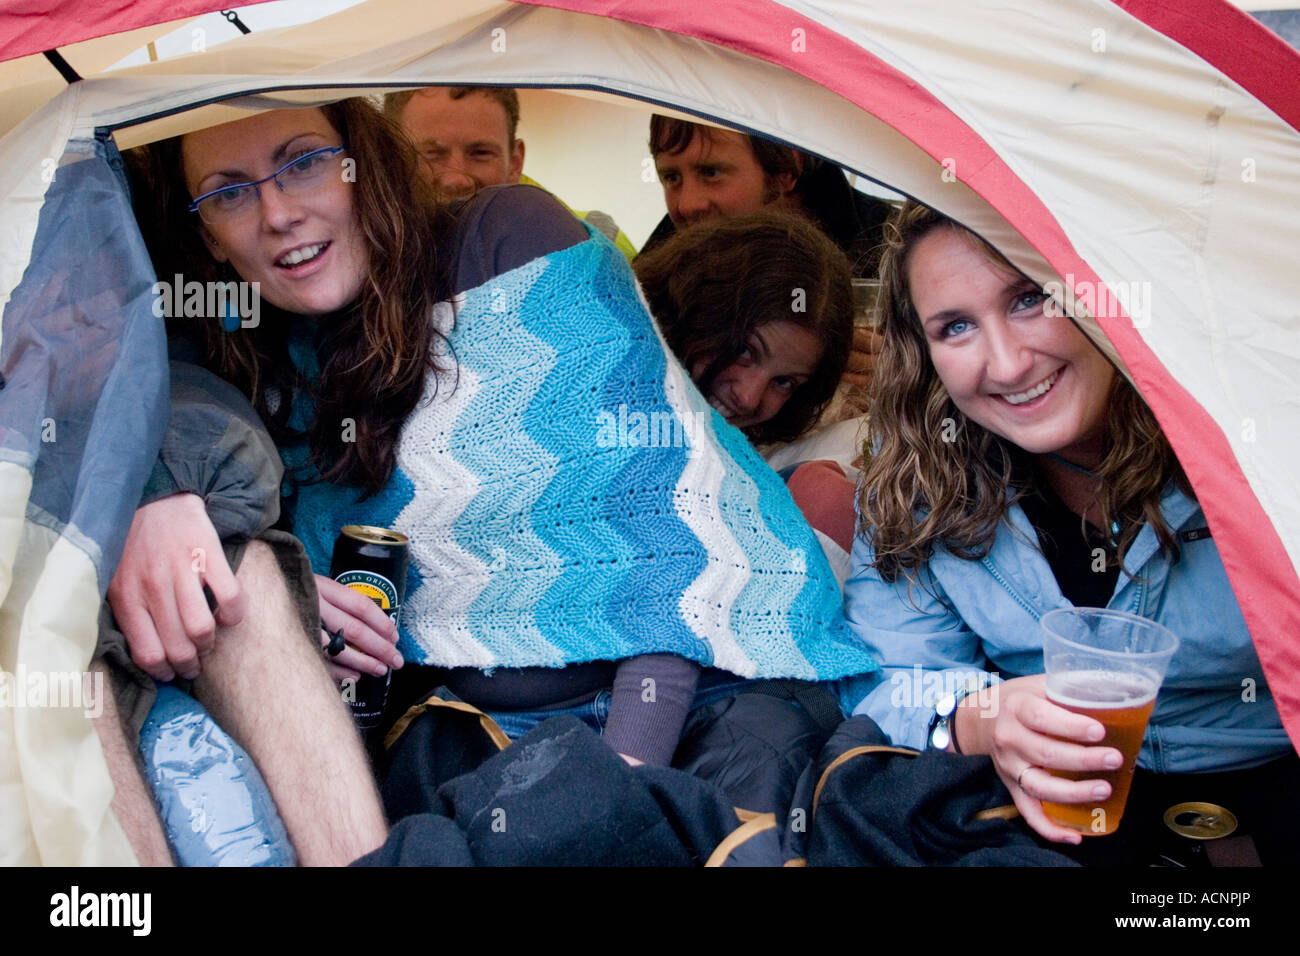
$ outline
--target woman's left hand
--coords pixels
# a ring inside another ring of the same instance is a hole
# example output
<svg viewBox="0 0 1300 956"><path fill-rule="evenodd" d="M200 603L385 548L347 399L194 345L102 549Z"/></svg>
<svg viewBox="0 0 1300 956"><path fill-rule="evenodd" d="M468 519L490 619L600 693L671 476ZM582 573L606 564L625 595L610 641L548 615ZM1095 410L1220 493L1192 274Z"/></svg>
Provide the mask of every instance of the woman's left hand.
<svg viewBox="0 0 1300 956"><path fill-rule="evenodd" d="M373 601L351 588L325 576L315 575L320 601L322 648L327 647L332 633L342 629L346 647L337 657L326 657L327 668L333 680L356 679L362 673L381 676L390 668L400 668L404 661L394 645L398 639L397 627Z"/></svg>

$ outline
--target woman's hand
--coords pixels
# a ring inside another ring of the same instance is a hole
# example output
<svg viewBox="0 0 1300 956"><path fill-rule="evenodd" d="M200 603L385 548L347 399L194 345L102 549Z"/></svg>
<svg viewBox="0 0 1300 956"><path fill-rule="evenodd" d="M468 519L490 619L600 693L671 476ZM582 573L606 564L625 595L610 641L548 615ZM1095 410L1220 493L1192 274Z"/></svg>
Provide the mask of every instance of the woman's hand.
<svg viewBox="0 0 1300 956"><path fill-rule="evenodd" d="M337 657L326 657L327 668L333 680L356 679L363 673L381 677L389 668L400 668L404 661L394 645L398 639L398 629L376 603L356 590L317 573L316 581L320 602L322 648L330 643L330 633L342 629L347 646Z"/></svg>
<svg viewBox="0 0 1300 956"><path fill-rule="evenodd" d="M1043 837L1054 842L1081 843L1082 835L1048 821L1042 806L1042 800L1063 804L1100 802L1110 797L1111 784L1099 779L1075 781L1055 777L1044 768L1072 771L1111 771L1121 766L1124 758L1116 748L1095 746L1106 734L1100 721L1066 710L1047 700L1044 675L1012 679L964 699L956 714L956 740L964 754L988 754L1026 822Z"/></svg>
<svg viewBox="0 0 1300 956"><path fill-rule="evenodd" d="M106 595L136 665L157 680L170 681L177 675L192 679L200 673L200 657L213 649L216 625L232 626L242 621L246 606L244 594L225 558L217 532L208 517L202 497L187 493L165 497L136 510L120 561ZM215 613L210 609L202 587L206 584L215 599Z"/></svg>

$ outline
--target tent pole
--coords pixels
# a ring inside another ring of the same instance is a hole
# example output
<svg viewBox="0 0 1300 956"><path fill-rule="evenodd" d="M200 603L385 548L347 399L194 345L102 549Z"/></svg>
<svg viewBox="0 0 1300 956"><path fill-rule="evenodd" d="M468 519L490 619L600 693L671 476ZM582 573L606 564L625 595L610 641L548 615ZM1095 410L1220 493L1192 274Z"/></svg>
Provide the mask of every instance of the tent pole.
<svg viewBox="0 0 1300 956"><path fill-rule="evenodd" d="M44 55L47 59L62 76L69 85L81 80L82 78L55 48L50 50L44 51Z"/></svg>

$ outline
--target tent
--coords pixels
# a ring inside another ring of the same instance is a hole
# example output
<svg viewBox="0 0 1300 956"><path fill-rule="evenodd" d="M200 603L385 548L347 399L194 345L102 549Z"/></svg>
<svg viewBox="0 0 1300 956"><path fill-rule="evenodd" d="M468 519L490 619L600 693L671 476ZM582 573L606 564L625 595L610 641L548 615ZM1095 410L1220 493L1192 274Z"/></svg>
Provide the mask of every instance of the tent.
<svg viewBox="0 0 1300 956"><path fill-rule="evenodd" d="M478 83L572 92L572 108L614 109L612 94L789 142L940 209L984 236L1036 281L1057 283L1079 324L1115 359L1153 408L1196 487L1292 741L1300 745L1300 505L1292 478L1300 469L1300 313L1300 221L1300 55L1253 18L1221 0L1061 0L1044 10L982 0L720 0L709 5L670 0L468 0L438 5L369 0L321 20L233 40L204 52L106 73L102 68L160 32L159 22L218 9L204 0L147 0L88 23L70 1L36 21L4 13L0 59L23 58L0 105L0 319L0 666L9 673L80 673L88 665L99 607L165 422L166 368L161 329L152 315L148 261L121 185L115 149L217 123L259 109L406 86ZM132 855L108 809L111 786L92 729L77 709L0 707L0 862L69 864L122 862ZM42 51L62 46L74 72L78 42L88 50L83 80L62 85L32 71ZM624 188L642 188L641 169L633 167Z"/></svg>

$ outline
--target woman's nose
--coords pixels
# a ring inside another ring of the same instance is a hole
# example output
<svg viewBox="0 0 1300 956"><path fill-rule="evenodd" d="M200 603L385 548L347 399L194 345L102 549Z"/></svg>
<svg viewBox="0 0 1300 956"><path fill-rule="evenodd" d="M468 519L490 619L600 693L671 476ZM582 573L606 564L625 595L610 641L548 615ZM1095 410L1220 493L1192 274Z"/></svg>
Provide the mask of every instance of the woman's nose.
<svg viewBox="0 0 1300 956"><path fill-rule="evenodd" d="M260 205L263 221L271 228L277 231L284 231L290 228L304 217L300 197L289 194L282 190L273 180L258 187Z"/></svg>
<svg viewBox="0 0 1300 956"><path fill-rule="evenodd" d="M752 368L735 368L730 383L731 404L736 412L751 413L757 409L767 388L767 377L761 370Z"/></svg>
<svg viewBox="0 0 1300 956"><path fill-rule="evenodd" d="M1024 377L1030 372L1034 363L1034 355L1017 330L1002 320L986 320L983 327L986 350L986 375L993 384L1011 387L1032 384L1024 381Z"/></svg>

